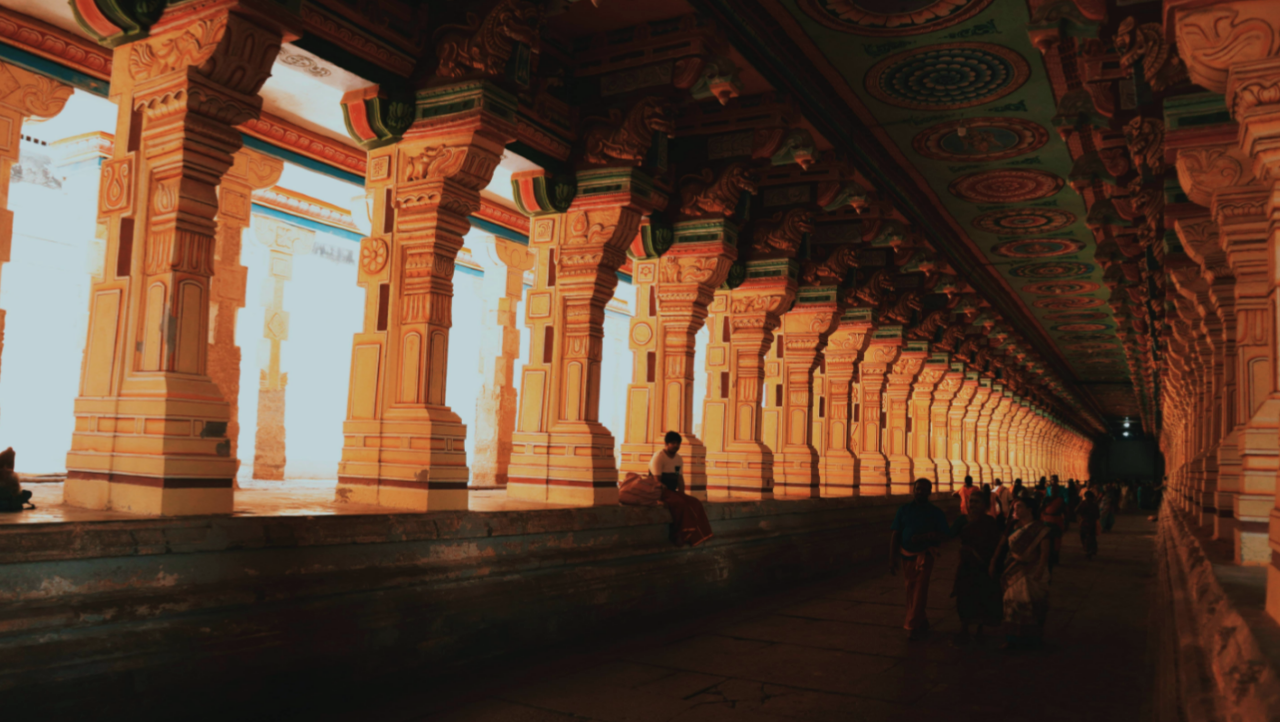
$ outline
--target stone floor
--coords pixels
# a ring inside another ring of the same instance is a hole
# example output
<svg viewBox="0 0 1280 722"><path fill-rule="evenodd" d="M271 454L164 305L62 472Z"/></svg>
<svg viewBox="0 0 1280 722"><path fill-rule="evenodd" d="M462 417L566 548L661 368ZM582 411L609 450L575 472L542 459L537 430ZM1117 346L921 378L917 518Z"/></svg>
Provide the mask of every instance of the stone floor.
<svg viewBox="0 0 1280 722"><path fill-rule="evenodd" d="M365 504L339 503L334 502L336 480L290 480L282 482L246 481L236 491L234 516L317 516L363 514L416 513L411 510L401 510ZM0 514L0 524L22 524L105 521L151 518L122 512L85 509L62 505L63 484L59 482L24 483L24 488L32 491L36 509L22 512ZM560 508L564 505L508 500L503 490L473 490L470 497L470 511L513 511Z"/></svg>
<svg viewBox="0 0 1280 722"><path fill-rule="evenodd" d="M957 553L953 543L934 573L930 604L935 633L925 642L907 643L901 625L904 609L901 580L876 569L742 603L732 608L692 613L684 619L607 639L596 639L515 662L497 662L479 674L422 678L393 692L367 689L357 710L338 703L304 717L312 722L351 720L465 722L651 722L823 720L962 722L966 721L1131 722L1148 719L1148 617L1154 582L1154 522L1127 515L1101 541L1101 555L1086 561L1073 528L1054 578L1046 650L1011 654L997 649L1001 640L993 637L959 648L952 643L958 622L949 594Z"/></svg>

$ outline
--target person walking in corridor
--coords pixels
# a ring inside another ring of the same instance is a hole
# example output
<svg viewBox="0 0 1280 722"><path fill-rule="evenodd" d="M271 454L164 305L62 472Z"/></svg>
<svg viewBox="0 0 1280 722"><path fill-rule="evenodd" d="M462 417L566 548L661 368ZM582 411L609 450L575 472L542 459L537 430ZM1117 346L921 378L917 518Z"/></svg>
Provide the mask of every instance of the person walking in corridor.
<svg viewBox="0 0 1280 722"><path fill-rule="evenodd" d="M1001 590L997 579L990 571L992 561L1003 535L1003 526L987 513L988 500L983 494L971 497L967 519L958 535L960 540L959 561L951 596L955 598L962 629L956 639L957 644L969 643L970 626L975 626L978 639L982 638L984 626L995 627L1001 623L1002 615Z"/></svg>
<svg viewBox="0 0 1280 722"><path fill-rule="evenodd" d="M1050 582L1048 562L1051 552L1050 526L1038 520L1036 508L1025 500L1014 501L1015 528L1000 544L1008 549L1007 561L1000 578L1003 591L1003 611L1006 640L1005 649L1035 648L1041 644L1048 611ZM991 562L990 572L994 577L1000 555L998 549Z"/></svg>
<svg viewBox="0 0 1280 722"><path fill-rule="evenodd" d="M921 640L930 629L926 613L929 583L938 546L950 536L946 514L928 500L933 486L929 479L921 478L915 481L913 501L899 508L892 526L890 557L890 574L896 575L899 565L903 567L907 600L907 609L904 625L910 640Z"/></svg>

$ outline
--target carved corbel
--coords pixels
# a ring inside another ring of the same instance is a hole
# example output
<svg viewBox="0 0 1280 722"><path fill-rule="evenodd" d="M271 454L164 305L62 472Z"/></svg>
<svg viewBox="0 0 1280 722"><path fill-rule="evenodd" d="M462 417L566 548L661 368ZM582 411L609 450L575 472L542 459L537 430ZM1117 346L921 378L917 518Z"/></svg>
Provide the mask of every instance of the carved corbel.
<svg viewBox="0 0 1280 722"><path fill-rule="evenodd" d="M583 137L583 161L590 165L621 165L640 166L645 162L656 140L664 139L674 131L674 111L670 101L657 97L647 97L638 101L625 114L619 109L613 109L608 118L595 118L584 123L586 130Z"/></svg>
<svg viewBox="0 0 1280 722"><path fill-rule="evenodd" d="M468 13L466 24L446 26L437 31L438 40L436 50L439 62L435 72L436 77L452 81L474 77L493 79L504 78L522 87L528 87L535 67L540 47L540 29L542 22L542 12L538 6L526 0L501 0L482 20L473 13Z"/></svg>

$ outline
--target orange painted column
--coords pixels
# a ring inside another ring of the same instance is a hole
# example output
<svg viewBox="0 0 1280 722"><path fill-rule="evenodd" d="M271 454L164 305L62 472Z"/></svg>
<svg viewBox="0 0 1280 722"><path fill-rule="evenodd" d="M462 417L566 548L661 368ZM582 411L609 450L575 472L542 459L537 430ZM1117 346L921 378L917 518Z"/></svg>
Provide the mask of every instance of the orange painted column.
<svg viewBox="0 0 1280 722"><path fill-rule="evenodd" d="M288 337L289 314L284 308L285 282L292 277L294 255L310 253L316 231L300 228L277 220L261 218L255 221L255 234L259 242L268 248L267 282L271 292L261 300L265 307L262 342L267 346L266 367L260 369L254 451L253 478L267 480L283 480L286 462L286 432L285 421L287 374L281 367L281 346Z"/></svg>
<svg viewBox="0 0 1280 722"><path fill-rule="evenodd" d="M979 409L975 427L975 455L979 470L979 476L974 479L980 483L991 483L995 479L991 463L990 431L992 416L999 401L998 385L988 380L988 394L986 400Z"/></svg>
<svg viewBox="0 0 1280 722"><path fill-rule="evenodd" d="M282 42L297 37L292 16L274 3L232 0L198 7L169 7L147 38L115 47L111 97L120 106L113 155L103 166L98 210L109 226L105 274L91 289L89 330L63 500L69 505L155 515L231 513L236 463L227 434L231 407L208 373L210 302L219 207L218 186L243 144L235 124L259 116L262 100L257 94L269 75Z"/></svg>
<svg viewBox="0 0 1280 722"><path fill-rule="evenodd" d="M997 399L996 405L992 413L988 434L988 462L993 477L1006 482L1010 481L1010 468L1008 464L1008 446L1006 442L1008 415L1012 402L1012 394L1001 384L993 384L993 398Z"/></svg>
<svg viewBox="0 0 1280 722"><path fill-rule="evenodd" d="M778 446L774 447L775 496L817 498L820 494L820 458L813 439L813 419L819 403L813 389L813 375L831 332L836 328L841 315L835 286L799 288L796 305L782 317L778 342L785 345L785 356L781 361L783 390L779 399L782 403L777 409Z"/></svg>
<svg viewBox="0 0 1280 722"><path fill-rule="evenodd" d="M966 439L964 420L967 410L978 388L978 376L976 372L965 371L962 383L953 398L948 414L948 432L950 447L949 456L953 485L957 488L961 487L965 476L971 476L977 469L970 469L969 458L965 450Z"/></svg>
<svg viewBox="0 0 1280 722"><path fill-rule="evenodd" d="M509 498L584 506L616 503L618 471L614 457L614 436L599 422L600 374L605 304L612 298L626 250L636 236L643 216L664 206L667 198L653 189L650 178L635 168L580 171L577 177L578 194L566 212L536 216L532 221L530 249L537 254L535 284L528 292L525 317L531 331L531 351L522 371L519 422L515 433L507 491Z"/></svg>
<svg viewBox="0 0 1280 722"><path fill-rule="evenodd" d="M932 480L936 491L944 490L944 482L940 478L933 459L934 438L937 433L933 426L934 421L932 410L934 403L934 391L949 369L949 354L935 353L928 356L913 384L909 406L909 435L908 442L911 458L913 476ZM949 488L949 477L945 483Z"/></svg>
<svg viewBox="0 0 1280 722"><path fill-rule="evenodd" d="M852 381L860 358L874 329L873 310L869 308L851 308L844 311L835 330L829 337L825 353L826 362L825 381L825 416L820 436L820 494L824 497L846 497L858 495L860 481L858 460L851 448L851 438L856 432L853 425L854 394Z"/></svg>
<svg viewBox="0 0 1280 722"><path fill-rule="evenodd" d="M884 395L886 424L884 446L889 466L890 489L892 494L910 494L916 475L909 443L912 430L910 405L913 386L929 354L927 341L908 341L902 348L888 375Z"/></svg>
<svg viewBox="0 0 1280 722"><path fill-rule="evenodd" d="M252 194L255 190L269 188L277 183L283 170L283 162L249 149L242 149L233 154L233 166L223 177L218 190L218 210L214 252L214 269L210 289L209 347L207 351L207 373L229 405L227 438L230 443L230 454L239 470L238 444L240 428L238 414L242 353L235 340L238 311L245 306L247 269L241 262L244 230L250 225Z"/></svg>
<svg viewBox="0 0 1280 722"><path fill-rule="evenodd" d="M693 408L695 337L706 322L709 307L717 288L723 284L736 255L737 228L729 220L716 220L679 222L675 229L675 243L660 258L635 261L632 268L637 292L637 309L631 325L629 341L634 355L632 384L628 388L626 433L622 447L621 472L646 473L651 456L661 448L666 431L680 432L684 440L681 449L687 493L706 499L706 447L693 432ZM646 227L641 234L653 232Z"/></svg>
<svg viewBox="0 0 1280 722"><path fill-rule="evenodd" d="M774 331L780 323L782 315L795 297L797 268L794 261L781 259L747 262L747 280L735 290L718 292L711 308L717 325L725 340L708 348L707 364L710 387L704 403L703 430L707 450L708 498L768 498L772 496L775 477L773 452L762 442L762 391L766 353L772 345ZM717 354L716 348L724 349L723 358Z"/></svg>
<svg viewBox="0 0 1280 722"><path fill-rule="evenodd" d="M978 458L978 418L991 392L990 379L978 376L977 385L962 418L963 458L967 468L968 475L972 476L975 484L981 484L983 480L983 470ZM982 445L985 453L985 438Z"/></svg>
<svg viewBox="0 0 1280 722"><path fill-rule="evenodd" d="M487 186L506 146L515 136L515 126L506 111L516 103L510 94L485 81L419 91L415 121L399 142L369 151L366 191L374 198L372 235L362 241L357 283L367 291L362 331L354 336L345 441L338 473L337 500L427 511L467 508L469 475L465 449L466 428L446 400L448 353L452 317L454 261L470 228L469 215L480 208L480 191ZM463 106L479 110L458 111Z"/></svg>
<svg viewBox="0 0 1280 722"><path fill-rule="evenodd" d="M951 450L950 409L956 394L961 388L964 377L964 364L949 362L943 375L933 393L933 398L930 410L931 442L931 457L940 491L952 491L957 489L963 478L963 474L957 476L951 462Z"/></svg>
<svg viewBox="0 0 1280 722"><path fill-rule="evenodd" d="M870 344L859 367L859 414L860 445L857 451L859 462L860 489L862 495L877 496L891 493L888 462L882 446L884 418L883 394L886 374L898 357L903 345L902 326L886 326L873 332Z"/></svg>
<svg viewBox="0 0 1280 722"><path fill-rule="evenodd" d="M470 488L505 488L508 482L514 429L516 424L518 396L515 386L514 367L520 356L520 337L517 308L524 295L524 273L533 268L535 257L524 245L494 236L491 248L492 268L485 274L485 286L495 298L495 307L489 318L494 324L482 347L484 380L476 400L475 452L471 464Z"/></svg>
<svg viewBox="0 0 1280 722"><path fill-rule="evenodd" d="M12 166L19 160L20 146L24 122L28 120L38 121L56 116L62 110L73 91L71 87L4 62L0 62L0 117L3 121L3 129L0 133L0 268L11 259L13 212L7 208ZM6 311L0 308L0 353L2 353Z"/></svg>

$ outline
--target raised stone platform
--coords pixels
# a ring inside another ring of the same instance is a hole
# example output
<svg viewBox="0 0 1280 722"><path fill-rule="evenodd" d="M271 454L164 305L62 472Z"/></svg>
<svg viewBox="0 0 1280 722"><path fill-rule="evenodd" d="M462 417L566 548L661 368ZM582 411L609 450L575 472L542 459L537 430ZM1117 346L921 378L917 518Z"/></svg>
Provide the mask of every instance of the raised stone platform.
<svg viewBox="0 0 1280 722"><path fill-rule="evenodd" d="M716 537L697 549L675 549L668 540L669 516L663 508L604 507L491 512L389 513L136 519L0 525L0 693L23 688L22 700L66 712L92 707L97 713L132 714L146 705L210 694L223 703L260 685L343 683L406 668L438 669L559 641L627 620L627 625L695 603L708 603L845 570L886 553L888 525L901 498L879 498L733 502L706 505Z"/></svg>
<svg viewBox="0 0 1280 722"><path fill-rule="evenodd" d="M1184 722L1217 722L1221 720L1279 720L1280 712L1280 626L1265 613L1266 566L1241 567L1234 564L1231 543L1211 540L1207 529L1190 526L1188 517L1165 503L1160 513L1157 555L1160 588L1153 616L1159 630L1154 654L1157 661L1157 720Z"/></svg>

